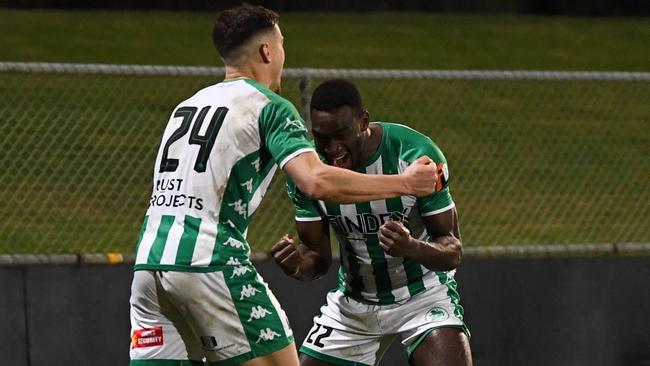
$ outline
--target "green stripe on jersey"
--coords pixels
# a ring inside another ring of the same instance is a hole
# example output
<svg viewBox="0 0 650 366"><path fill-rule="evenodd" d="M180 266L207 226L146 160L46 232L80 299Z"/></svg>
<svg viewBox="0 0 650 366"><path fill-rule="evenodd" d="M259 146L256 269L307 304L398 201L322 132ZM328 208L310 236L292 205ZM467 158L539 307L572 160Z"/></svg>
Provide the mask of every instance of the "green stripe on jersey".
<svg viewBox="0 0 650 366"><path fill-rule="evenodd" d="M143 222L136 246L135 252L136 254L137 255L142 239L147 227L149 217L147 214L144 218Z"/></svg>
<svg viewBox="0 0 650 366"><path fill-rule="evenodd" d="M217 227L217 243L213 251L211 259L211 266L217 266L241 264L248 263L249 261L250 247L242 233L228 224L220 223Z"/></svg>
<svg viewBox="0 0 650 366"><path fill-rule="evenodd" d="M160 264L161 259L170 229L174 222L176 216L168 215L163 215L161 218L160 224L158 228L156 238L152 246L148 256L147 263L152 264Z"/></svg>
<svg viewBox="0 0 650 366"><path fill-rule="evenodd" d="M378 235L366 235L365 238L366 247L370 257L377 289L377 296L379 303L393 303L395 299L392 293L392 285L389 273L387 260L383 250L379 246L379 240ZM369 202L356 204L357 212L372 212L370 205Z"/></svg>
<svg viewBox="0 0 650 366"><path fill-rule="evenodd" d="M342 276L341 277L342 272L339 272L339 286L345 294L358 299L362 298L361 293L363 291L364 287L360 273L360 266L358 260L356 259L357 255L349 241L341 242L339 240L339 248L341 255L341 260L345 260L348 264L349 274L352 280L349 284L350 288L349 289L345 288L344 282ZM326 209L328 215L334 215L340 218L341 212L339 204L338 203L324 202ZM348 253L345 259L343 257L343 249Z"/></svg>
<svg viewBox="0 0 650 366"><path fill-rule="evenodd" d="M426 288L422 279L423 275L420 263L412 259L405 259L403 264L407 277L408 281L408 285L409 295L413 296L421 292Z"/></svg>
<svg viewBox="0 0 650 366"><path fill-rule="evenodd" d="M403 266L407 277L409 294L412 296L420 292L424 289L424 283L422 279L423 275L421 268L418 262L405 258ZM389 154L389 149L385 149L383 155L381 156L383 173L389 172L395 175L398 171L398 160L393 154ZM388 212L403 212L404 208L401 198L398 197L385 200Z"/></svg>
<svg viewBox="0 0 650 366"><path fill-rule="evenodd" d="M202 219L186 215L184 221L184 230L177 250L175 264L178 265L191 265L192 260L198 234Z"/></svg>
<svg viewBox="0 0 650 366"><path fill-rule="evenodd" d="M430 272L416 260L387 256L378 245L379 236L378 227L387 220L399 220L417 237L426 236L426 227L421 217L416 217L421 213L423 208L430 212L446 207L452 202L447 190L442 193L438 193L422 198L406 196L352 205L340 205L328 202L319 201L325 208L328 223L335 232L338 240L343 270L339 272L339 287L347 295L363 302L381 304L404 300L425 290L425 281L423 277ZM381 125L384 130L381 143L377 150L367 161L354 168L357 172L369 174L396 174L420 156L426 155L438 162L446 162L442 153L428 137L403 125L379 122L373 122ZM288 191L296 209L297 217L316 217L319 211L312 200L307 199L294 185L289 184Z"/></svg>

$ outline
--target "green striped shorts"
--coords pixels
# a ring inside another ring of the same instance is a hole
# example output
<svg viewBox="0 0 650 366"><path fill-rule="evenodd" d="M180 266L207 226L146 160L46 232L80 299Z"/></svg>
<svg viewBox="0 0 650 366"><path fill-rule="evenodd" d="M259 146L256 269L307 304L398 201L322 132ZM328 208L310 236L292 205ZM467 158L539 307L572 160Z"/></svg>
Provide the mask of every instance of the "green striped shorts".
<svg viewBox="0 0 650 366"><path fill-rule="evenodd" d="M228 366L238 364L254 358L270 354L292 344L293 336L286 316L274 295L252 265L226 266L220 271L201 273L174 271L138 270L134 272L130 299L131 311L131 365L163 366L186 359L187 365L200 364L205 360L211 365Z"/></svg>

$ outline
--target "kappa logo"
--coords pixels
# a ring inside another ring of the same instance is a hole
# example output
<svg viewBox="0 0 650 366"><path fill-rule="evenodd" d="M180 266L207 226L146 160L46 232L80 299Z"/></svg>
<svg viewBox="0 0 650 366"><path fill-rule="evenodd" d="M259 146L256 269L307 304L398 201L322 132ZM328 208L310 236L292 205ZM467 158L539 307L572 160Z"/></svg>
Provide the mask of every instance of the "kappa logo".
<svg viewBox="0 0 650 366"><path fill-rule="evenodd" d="M253 184L253 180L252 178L242 184L240 185L246 188L249 193L253 192L252 191Z"/></svg>
<svg viewBox="0 0 650 366"><path fill-rule="evenodd" d="M241 264L238 258L230 257L228 261L227 260L226 265L237 266L239 266Z"/></svg>
<svg viewBox="0 0 650 366"><path fill-rule="evenodd" d="M449 316L448 312L444 309L440 307L434 307L427 312L426 316L425 316L428 321L433 322L438 322L446 320L450 317Z"/></svg>
<svg viewBox="0 0 650 366"><path fill-rule="evenodd" d="M231 227L234 228L236 228L235 224L230 220L227 220L226 223L227 224Z"/></svg>
<svg viewBox="0 0 650 366"><path fill-rule="evenodd" d="M251 307L251 314L247 322L251 322L253 319L258 320L267 316L268 315L272 314L272 312L266 309L259 305Z"/></svg>
<svg viewBox="0 0 650 366"><path fill-rule="evenodd" d="M260 159L259 157L256 159L251 163L254 167L257 173L258 172L260 171Z"/></svg>
<svg viewBox="0 0 650 366"><path fill-rule="evenodd" d="M232 203L229 203L228 206L230 206L239 214L243 216L246 216L247 210L247 204L242 201L241 199L237 201Z"/></svg>
<svg viewBox="0 0 650 366"><path fill-rule="evenodd" d="M261 329L259 337L256 343L260 343L262 341L268 341L272 340L276 337L278 337L281 335L269 328Z"/></svg>
<svg viewBox="0 0 650 366"><path fill-rule="evenodd" d="M247 285L243 285L241 291L240 300L244 300L242 299L247 298L257 295L255 294L259 292L262 292L251 285L249 284Z"/></svg>
<svg viewBox="0 0 650 366"><path fill-rule="evenodd" d="M304 125L302 121L298 119L294 120L289 119L291 118L286 118L286 122L284 128L287 129L287 128L292 132L302 131L307 132L307 128Z"/></svg>
<svg viewBox="0 0 650 366"><path fill-rule="evenodd" d="M232 274L230 278L239 277L251 271L250 267L242 266L237 266L239 267L235 267Z"/></svg>
<svg viewBox="0 0 650 366"><path fill-rule="evenodd" d="M244 243L235 239L231 237L223 244L239 249L243 249L244 247Z"/></svg>
<svg viewBox="0 0 650 366"><path fill-rule="evenodd" d="M143 348L148 347L161 346L164 344L163 335L163 327L155 327L153 328L147 328L136 330L133 333L131 337L131 348Z"/></svg>

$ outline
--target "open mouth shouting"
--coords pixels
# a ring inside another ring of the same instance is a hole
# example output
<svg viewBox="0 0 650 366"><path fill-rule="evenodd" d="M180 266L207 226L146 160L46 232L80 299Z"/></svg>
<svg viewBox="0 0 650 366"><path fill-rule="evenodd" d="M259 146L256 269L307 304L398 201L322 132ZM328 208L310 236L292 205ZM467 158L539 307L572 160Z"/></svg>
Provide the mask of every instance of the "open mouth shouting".
<svg viewBox="0 0 650 366"><path fill-rule="evenodd" d="M352 160L350 154L347 152L341 152L340 154L334 157L330 157L329 159L332 165L341 168L348 169L352 170Z"/></svg>

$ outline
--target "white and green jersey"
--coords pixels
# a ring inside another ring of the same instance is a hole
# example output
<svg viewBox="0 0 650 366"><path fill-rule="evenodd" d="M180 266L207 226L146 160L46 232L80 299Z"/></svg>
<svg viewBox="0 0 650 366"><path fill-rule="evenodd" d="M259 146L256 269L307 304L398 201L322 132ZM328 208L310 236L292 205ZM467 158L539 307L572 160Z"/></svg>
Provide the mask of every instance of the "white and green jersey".
<svg viewBox="0 0 650 366"><path fill-rule="evenodd" d="M306 136L307 131L295 107L289 102L253 80L239 79L206 87L178 105L173 112L165 129L154 167L152 194L149 208L145 216L136 251L135 269L159 269L185 271L215 271L226 265L243 265L249 262L250 247L246 240L247 228L271 181L277 165L281 167L292 158L313 148Z"/></svg>
<svg viewBox="0 0 650 366"><path fill-rule="evenodd" d="M426 197L404 196L396 198L353 204L340 204L329 202L309 200L290 180L288 184L288 192L296 209L296 221L308 221L323 220L328 222L333 229L339 244L341 267L339 271L339 288L347 295L360 301L383 304L389 304L405 300L425 289L441 285L439 276L452 277L454 272L434 273L415 260L389 256L379 246L379 229L386 220L399 220L410 230L413 237L423 240L429 239L422 217L436 214L454 208L454 203L447 187L448 173L445 157L437 146L426 136L404 125L376 121L383 127L382 141L376 153L364 164L356 169L357 172L371 174L400 174L415 160L423 155L428 155L437 164L444 163L442 182L446 183L444 189Z"/></svg>

